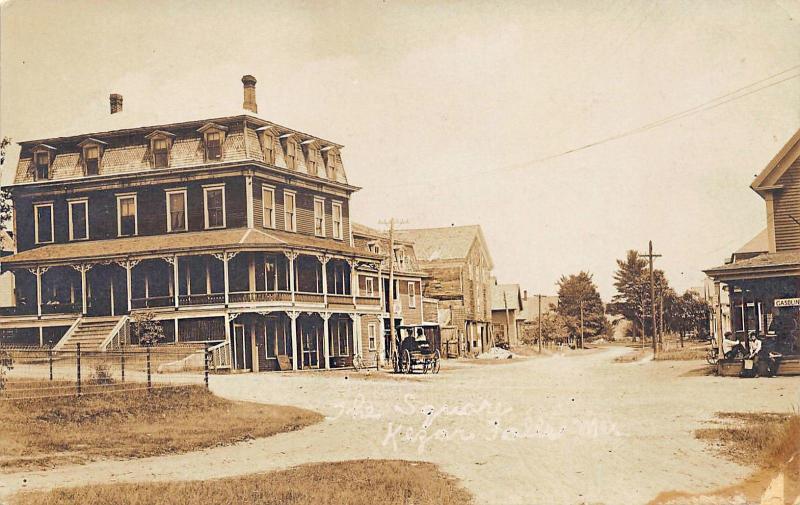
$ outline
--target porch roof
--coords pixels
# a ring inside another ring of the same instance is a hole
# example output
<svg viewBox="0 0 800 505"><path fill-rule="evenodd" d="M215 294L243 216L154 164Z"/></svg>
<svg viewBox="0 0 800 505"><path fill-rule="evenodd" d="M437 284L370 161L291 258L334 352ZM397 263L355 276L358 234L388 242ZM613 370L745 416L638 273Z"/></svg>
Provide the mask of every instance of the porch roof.
<svg viewBox="0 0 800 505"><path fill-rule="evenodd" d="M740 280L787 276L800 276L800 250L771 253L765 253L749 258L730 263L710 269L704 271L707 275L717 281Z"/></svg>
<svg viewBox="0 0 800 505"><path fill-rule="evenodd" d="M66 264L107 260L112 259L169 256L178 254L248 250L257 250L261 248L290 249L303 249L362 258L379 259L379 257L352 247L347 243L337 240L317 238L295 233L273 230L269 230L238 228L238 229L211 230L163 235L143 236L51 244L21 252L2 259L3 269L28 266Z"/></svg>

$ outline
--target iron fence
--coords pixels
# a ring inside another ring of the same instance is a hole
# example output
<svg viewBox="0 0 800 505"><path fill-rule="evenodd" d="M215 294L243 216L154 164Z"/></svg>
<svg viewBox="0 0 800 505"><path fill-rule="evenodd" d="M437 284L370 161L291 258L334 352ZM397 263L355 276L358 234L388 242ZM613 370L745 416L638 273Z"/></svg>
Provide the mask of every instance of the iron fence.
<svg viewBox="0 0 800 505"><path fill-rule="evenodd" d="M132 346L121 346L109 351L85 350L79 345L73 350L58 350L40 347L0 347L0 400L14 400L115 393L123 393L129 391L183 387L189 385L209 385L209 374L212 369L212 352L208 346L190 345L168 345L148 347Z"/></svg>

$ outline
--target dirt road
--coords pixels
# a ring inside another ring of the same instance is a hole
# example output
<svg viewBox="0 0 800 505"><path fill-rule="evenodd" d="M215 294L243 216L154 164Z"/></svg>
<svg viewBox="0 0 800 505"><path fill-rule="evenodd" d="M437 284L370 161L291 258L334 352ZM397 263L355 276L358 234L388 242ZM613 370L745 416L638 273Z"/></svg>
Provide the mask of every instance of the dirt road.
<svg viewBox="0 0 800 505"><path fill-rule="evenodd" d="M359 458L400 458L432 461L460 479L481 504L642 504L666 490L698 491L735 482L749 470L713 456L691 433L712 419L716 411L787 411L800 406L800 378L755 379L749 380L686 375L699 363L674 362L614 363L612 359L628 350L619 347L598 352L522 360L502 366L447 366L439 376L425 376L412 381L356 378L335 373L261 374L212 377L212 391L229 398L300 406L325 413L326 421L304 430L241 444L187 454L130 461L103 461L46 472L0 475L0 499L18 490L90 483L147 480L204 479L283 468L301 463Z"/></svg>

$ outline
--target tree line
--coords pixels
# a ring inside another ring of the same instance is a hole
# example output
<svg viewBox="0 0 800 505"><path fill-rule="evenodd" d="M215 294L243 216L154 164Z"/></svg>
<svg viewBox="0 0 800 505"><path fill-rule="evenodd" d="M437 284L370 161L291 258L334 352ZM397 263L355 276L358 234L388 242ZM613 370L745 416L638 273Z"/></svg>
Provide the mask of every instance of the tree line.
<svg viewBox="0 0 800 505"><path fill-rule="evenodd" d="M664 272L658 268L653 270L655 298L655 328L653 324L650 280L648 260L633 250L629 250L625 258L616 260L617 268L614 274L614 285L616 292L609 303L604 305L591 273L585 271L561 277L558 282L558 304L550 307L550 311L542 316L541 326L544 339L564 342L569 341L581 345L580 339L591 340L602 337L611 337L613 330L611 320L615 315L630 322L630 336L637 340L645 338L662 338L665 333L678 334L681 344L690 335L704 335L708 330L709 304L689 289L680 295L671 287ZM535 342L538 337L539 320L535 318L522 337L529 342Z"/></svg>

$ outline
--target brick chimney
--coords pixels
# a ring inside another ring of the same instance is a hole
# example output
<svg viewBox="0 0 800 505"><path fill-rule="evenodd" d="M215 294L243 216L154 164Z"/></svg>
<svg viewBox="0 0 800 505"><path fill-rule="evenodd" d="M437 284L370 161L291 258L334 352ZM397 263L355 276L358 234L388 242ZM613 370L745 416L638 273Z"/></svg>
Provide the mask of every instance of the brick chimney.
<svg viewBox="0 0 800 505"><path fill-rule="evenodd" d="M256 79L251 75L246 75L242 77L244 97L243 108L254 113L258 113L255 92Z"/></svg>
<svg viewBox="0 0 800 505"><path fill-rule="evenodd" d="M115 93L110 95L110 113L113 114L120 112L122 112L123 108L123 96Z"/></svg>

